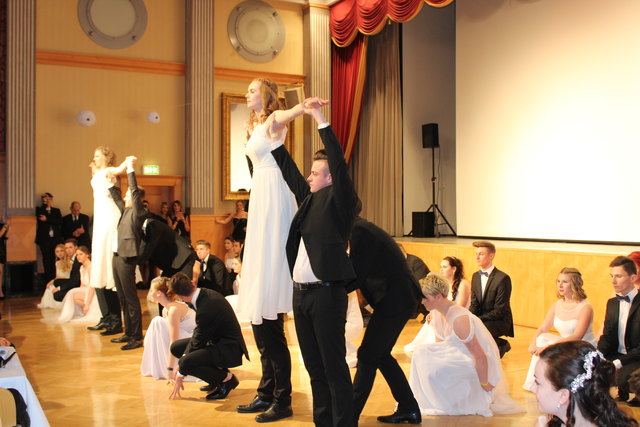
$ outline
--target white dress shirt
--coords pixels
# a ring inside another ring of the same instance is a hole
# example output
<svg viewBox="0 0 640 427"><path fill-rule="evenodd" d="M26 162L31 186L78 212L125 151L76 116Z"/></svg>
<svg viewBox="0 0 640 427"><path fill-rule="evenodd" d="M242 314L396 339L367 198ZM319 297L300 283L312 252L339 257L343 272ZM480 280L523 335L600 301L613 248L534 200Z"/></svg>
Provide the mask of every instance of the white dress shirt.
<svg viewBox="0 0 640 427"><path fill-rule="evenodd" d="M480 272L486 272L488 276L486 276L482 274L480 276L481 282L482 298L484 299L485 290L487 285L488 279L495 267L492 265L486 270L482 270L481 268Z"/></svg>
<svg viewBox="0 0 640 427"><path fill-rule="evenodd" d="M625 343L625 336L627 323L631 305L634 299L638 292L637 288L634 287L626 296L628 296L630 300L629 302L622 300L619 301L618 331L618 353L623 354L627 354ZM619 359L613 361L616 368L620 369L622 365Z"/></svg>

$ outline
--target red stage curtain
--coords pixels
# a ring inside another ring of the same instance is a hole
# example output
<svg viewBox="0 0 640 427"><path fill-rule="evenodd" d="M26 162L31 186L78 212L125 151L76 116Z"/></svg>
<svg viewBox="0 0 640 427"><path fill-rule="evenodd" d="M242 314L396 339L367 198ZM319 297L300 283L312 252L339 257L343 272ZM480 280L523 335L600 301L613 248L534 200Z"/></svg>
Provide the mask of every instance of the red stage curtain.
<svg viewBox="0 0 640 427"><path fill-rule="evenodd" d="M350 46L342 47L332 46L332 126L343 148L347 163L350 161L356 139L363 98L363 91L366 74L367 36L358 35Z"/></svg>
<svg viewBox="0 0 640 427"><path fill-rule="evenodd" d="M412 19L420 10L424 3L436 7L444 7L455 0L343 0L331 6L330 17L330 27L332 39L336 45L342 47L350 45L358 32L367 35L377 34L381 30L388 19L398 22L406 22Z"/></svg>

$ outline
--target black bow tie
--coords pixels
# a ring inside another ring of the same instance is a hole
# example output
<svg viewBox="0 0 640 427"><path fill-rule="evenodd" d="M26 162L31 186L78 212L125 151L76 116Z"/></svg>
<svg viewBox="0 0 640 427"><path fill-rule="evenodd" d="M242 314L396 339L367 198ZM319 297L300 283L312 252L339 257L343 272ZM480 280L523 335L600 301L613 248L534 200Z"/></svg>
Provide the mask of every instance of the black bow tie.
<svg viewBox="0 0 640 427"><path fill-rule="evenodd" d="M623 296L619 295L616 295L616 299L619 301L627 301L625 302L630 303L631 301L629 296L627 295Z"/></svg>
<svg viewBox="0 0 640 427"><path fill-rule="evenodd" d="M485 271L481 271L479 272L481 276L483 276L488 277L489 275L489 273Z"/></svg>
<svg viewBox="0 0 640 427"><path fill-rule="evenodd" d="M186 302L186 304L187 306L195 311L195 308L193 304L189 302Z"/></svg>

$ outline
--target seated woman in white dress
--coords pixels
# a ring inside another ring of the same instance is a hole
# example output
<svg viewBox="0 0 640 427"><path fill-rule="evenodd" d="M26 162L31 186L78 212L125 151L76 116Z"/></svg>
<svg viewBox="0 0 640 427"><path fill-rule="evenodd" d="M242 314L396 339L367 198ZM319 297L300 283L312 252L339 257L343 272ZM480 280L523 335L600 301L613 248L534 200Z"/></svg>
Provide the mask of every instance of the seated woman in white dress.
<svg viewBox="0 0 640 427"><path fill-rule="evenodd" d="M413 352L409 383L423 415L474 415L491 416L495 413L513 413L525 410L509 397L505 377L502 371L498 348L490 333L479 319L467 310L448 299L449 283L444 277L431 272L421 283L422 291L425 296L423 303L432 313L432 323L436 336L436 342L419 345Z"/></svg>
<svg viewBox="0 0 640 427"><path fill-rule="evenodd" d="M536 395L539 410L546 415L538 417L537 426L571 427L575 426L622 427L637 427L639 423L621 410L610 393L610 388L614 386L615 366L590 344L583 341L570 341L551 345L540 353L540 358L535 369L535 381L533 390Z"/></svg>
<svg viewBox="0 0 640 427"><path fill-rule="evenodd" d="M550 307L540 327L536 330L529 346L529 351L532 355L530 365L523 388L531 392L534 382L534 371L540 352L549 345L560 342L582 340L596 346L597 340L593 331L593 318L594 310L590 303L586 300L587 296L583 289L583 280L580 272L574 268L565 267L559 273L556 280L558 301ZM548 332L553 325L560 335L553 334Z"/></svg>
<svg viewBox="0 0 640 427"><path fill-rule="evenodd" d="M62 302L62 310L57 323L65 323L69 321L80 322L95 322L100 319L101 314L97 299L95 296L95 289L89 285L91 268L90 252L88 248L83 245L76 250L76 258L81 265L80 270L80 278L81 286L70 290L65 296Z"/></svg>
<svg viewBox="0 0 640 427"><path fill-rule="evenodd" d="M447 256L440 262L440 275L446 278L450 286L449 294L447 298L454 302L458 305L468 309L470 304L471 296L471 285L464 277L464 270L462 261L455 257ZM412 352L418 345L431 342L435 342L435 335L433 329L430 324L431 316L427 315L425 323L412 342L404 346L405 352Z"/></svg>
<svg viewBox="0 0 640 427"><path fill-rule="evenodd" d="M69 278L71 270L72 262L71 257L66 254L64 244L59 244L55 247L56 267L56 279L61 278ZM54 300L53 296L54 280L51 280L46 286L41 302L36 306L39 308L56 308L58 309L62 307L62 303Z"/></svg>
<svg viewBox="0 0 640 427"><path fill-rule="evenodd" d="M184 303L176 300L175 295L170 292L167 283L169 278L159 277L152 280L147 298L151 302L158 303L163 306L162 315L154 317L151 322L144 338L144 349L141 366L141 372L143 376L151 376L157 379L164 379L173 380L177 367L177 358L172 355L170 350L170 344L179 339L191 337L196 326L195 319L195 312Z"/></svg>

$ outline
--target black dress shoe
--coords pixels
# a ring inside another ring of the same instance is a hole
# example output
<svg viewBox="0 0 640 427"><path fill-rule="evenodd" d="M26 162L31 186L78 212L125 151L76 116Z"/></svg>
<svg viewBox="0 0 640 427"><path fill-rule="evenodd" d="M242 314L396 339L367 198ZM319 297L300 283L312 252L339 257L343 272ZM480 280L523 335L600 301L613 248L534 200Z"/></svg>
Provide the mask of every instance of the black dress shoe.
<svg viewBox="0 0 640 427"><path fill-rule="evenodd" d="M200 391L207 392L211 392L217 389L217 386L213 386L213 385L208 384L201 387L200 386Z"/></svg>
<svg viewBox="0 0 640 427"><path fill-rule="evenodd" d="M254 420L259 423L263 423L277 421L284 418L290 417L294 414L290 405L281 405L276 402L274 402L268 409L267 411L257 415Z"/></svg>
<svg viewBox="0 0 640 427"><path fill-rule="evenodd" d="M143 340L135 339L130 339L127 344L121 347L121 350L130 350L142 347L143 346L142 341Z"/></svg>
<svg viewBox="0 0 640 427"><path fill-rule="evenodd" d="M415 411L411 412L394 412L394 414L386 416L381 416L377 417L377 420L382 423L390 423L394 424L403 423L416 424L420 424L422 420L421 415L419 411Z"/></svg>
<svg viewBox="0 0 640 427"><path fill-rule="evenodd" d="M121 337L111 339L110 341L113 343L128 343L132 338L126 335L122 335Z"/></svg>
<svg viewBox="0 0 640 427"><path fill-rule="evenodd" d="M238 405L236 409L238 413L250 413L263 412L270 408L273 402L262 400L257 394L252 401L248 404L244 405Z"/></svg>
<svg viewBox="0 0 640 427"><path fill-rule="evenodd" d="M123 331L122 325L117 325L113 326L112 324L112 327L106 330L99 333L103 336L105 336L114 335L122 333Z"/></svg>
<svg viewBox="0 0 640 427"><path fill-rule="evenodd" d="M216 400L225 399L231 391L236 388L239 384L239 382L235 376L236 375L232 375L231 379L225 382L220 383L218 387L217 391L211 393L206 396L206 400Z"/></svg>
<svg viewBox="0 0 640 427"><path fill-rule="evenodd" d="M108 323L108 321L107 323L103 317L99 322L99 323L93 326L90 326L86 328L89 330L93 330L91 331L107 329Z"/></svg>

